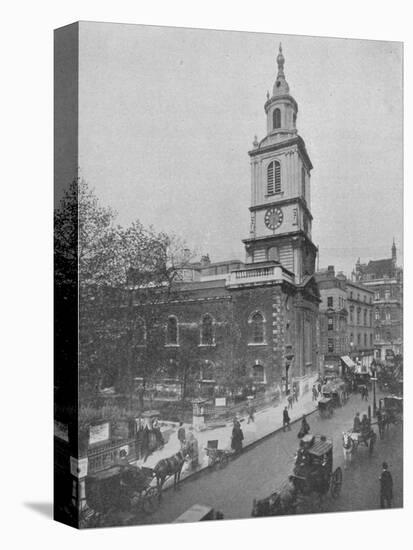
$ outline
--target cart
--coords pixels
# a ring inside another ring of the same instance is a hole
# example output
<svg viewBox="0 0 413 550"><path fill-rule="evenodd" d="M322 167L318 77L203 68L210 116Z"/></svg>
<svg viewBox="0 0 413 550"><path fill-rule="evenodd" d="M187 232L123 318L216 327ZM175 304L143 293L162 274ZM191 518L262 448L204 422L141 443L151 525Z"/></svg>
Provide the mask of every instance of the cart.
<svg viewBox="0 0 413 550"><path fill-rule="evenodd" d="M343 475L340 466L333 471L333 442L323 435L312 435L308 434L302 438L296 457L295 464L292 475L290 475L287 483L264 499L254 499L252 513L253 517L288 515L295 514L305 499L311 499L313 495L321 501L322 497L330 493L332 498L337 499L341 491Z"/></svg>
<svg viewBox="0 0 413 550"><path fill-rule="evenodd" d="M334 411L333 399L330 397L326 397L322 396L318 401L318 410L321 418L329 418L333 415Z"/></svg>
<svg viewBox="0 0 413 550"><path fill-rule="evenodd" d="M223 515L222 512L214 510L212 507L198 504L195 504L178 517L173 523L185 523L201 521L205 521L223 519Z"/></svg>
<svg viewBox="0 0 413 550"><path fill-rule="evenodd" d="M205 449L206 454L208 458L208 465L215 468L219 469L225 467L228 463L230 459L233 452L232 450L218 448L218 440L211 440L207 442L207 446Z"/></svg>

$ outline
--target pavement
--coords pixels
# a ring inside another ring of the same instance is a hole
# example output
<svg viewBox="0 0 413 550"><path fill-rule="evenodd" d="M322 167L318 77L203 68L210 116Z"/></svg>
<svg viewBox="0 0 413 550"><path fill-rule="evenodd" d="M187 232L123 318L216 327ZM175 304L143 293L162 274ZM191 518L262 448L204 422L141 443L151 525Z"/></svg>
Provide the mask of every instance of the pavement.
<svg viewBox="0 0 413 550"><path fill-rule="evenodd" d="M282 429L283 409L288 404L285 398L276 406L270 406L256 412L253 422L248 423L247 416L238 416L244 436L243 449L253 446L273 434ZM185 464L181 474L181 481L211 467L205 449L209 440L218 440L218 448L230 451L233 420L229 420L224 426L196 431L190 424L184 424L185 432L192 431L198 442L199 454L199 466L191 469L190 464ZM164 446L151 454L146 461L138 460L132 463L140 467L154 468L161 459L170 457L180 450L180 444L177 437L177 428ZM310 414L318 408L317 401L313 401L311 389L297 399L289 410L289 415L292 423L301 420L303 414ZM164 485L164 489L171 487L174 479L168 479ZM309 389L316 382L317 376L309 380Z"/></svg>

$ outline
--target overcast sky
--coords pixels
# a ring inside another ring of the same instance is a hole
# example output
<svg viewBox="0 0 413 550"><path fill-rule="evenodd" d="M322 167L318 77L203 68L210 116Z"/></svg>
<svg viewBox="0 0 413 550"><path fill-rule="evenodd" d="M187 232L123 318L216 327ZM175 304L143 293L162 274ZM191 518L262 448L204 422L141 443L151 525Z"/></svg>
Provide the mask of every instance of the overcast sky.
<svg viewBox="0 0 413 550"><path fill-rule="evenodd" d="M256 133L259 140L265 136L266 120L264 110L267 89L271 92L276 74L276 58L280 40L283 45L286 78L299 107L297 127L305 142L314 167L311 180L311 209L313 216L313 239L320 251L320 267L331 265L349 274L358 256L363 261L388 257L394 235L401 261L402 247L402 199L403 187L402 154L402 49L401 43L303 37L299 36L199 30L100 23L82 23L80 30L79 162L81 175L96 191L101 201L115 208L121 225L138 218L143 224L180 235L201 254L209 253L212 261L245 257L241 240L249 234L250 172L248 152Z"/></svg>

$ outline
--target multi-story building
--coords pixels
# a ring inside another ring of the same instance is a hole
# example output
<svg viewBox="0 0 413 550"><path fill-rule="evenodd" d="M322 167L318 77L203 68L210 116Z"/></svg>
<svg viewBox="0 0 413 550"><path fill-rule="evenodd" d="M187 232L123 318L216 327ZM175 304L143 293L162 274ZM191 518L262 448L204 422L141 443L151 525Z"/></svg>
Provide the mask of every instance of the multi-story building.
<svg viewBox="0 0 413 550"><path fill-rule="evenodd" d="M348 316L347 303L346 278L342 273L335 273L334 266L328 266L326 270L321 270L316 273L316 280L318 284L321 299L319 320L320 328L320 355L321 353L324 372L328 372L330 369L341 372L342 361L342 357L349 354L349 341L347 327L347 320Z"/></svg>
<svg viewBox="0 0 413 550"><path fill-rule="evenodd" d="M395 242L393 241L391 258L378 260L372 260L365 264L360 263L359 258L352 275L355 281L361 282L375 294L373 302L374 308L374 354L376 359L384 361L388 358L403 353L403 269L397 266L397 252Z"/></svg>
<svg viewBox="0 0 413 550"><path fill-rule="evenodd" d="M251 221L249 237L245 240L246 260L211 263L207 255L199 263L186 266L167 301L157 303L155 316L143 306L139 308L139 290L136 291L137 314L140 318L139 339L135 347L136 367L133 374L138 379L143 366L154 365L169 380L184 379L186 393L199 393L212 396L249 379L257 387L268 390L276 388L286 392L294 382L300 392L308 389L311 378L318 373L319 354L317 337L319 294L314 275L317 248L311 239L310 173L313 168L303 140L296 131L298 105L291 95L284 73L284 58L281 48L277 58L278 72L271 97L268 93L264 107L266 118L266 135L261 141L255 140L249 154L251 162L251 204L249 208Z"/></svg>
<svg viewBox="0 0 413 550"><path fill-rule="evenodd" d="M348 306L347 329L349 348L349 354L351 358L365 367L369 367L374 357L374 348L373 335L374 331L373 324L373 304L374 292L370 289L362 284L347 280L346 282L347 302Z"/></svg>

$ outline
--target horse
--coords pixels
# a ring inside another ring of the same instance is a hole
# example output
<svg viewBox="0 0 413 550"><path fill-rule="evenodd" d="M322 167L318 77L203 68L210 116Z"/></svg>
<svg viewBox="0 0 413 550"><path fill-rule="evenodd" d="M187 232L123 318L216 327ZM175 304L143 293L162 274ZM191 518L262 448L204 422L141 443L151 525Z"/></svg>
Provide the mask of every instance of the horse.
<svg viewBox="0 0 413 550"><path fill-rule="evenodd" d="M183 466L187 459L188 453L188 448L184 445L180 451L169 457L160 460L155 466L153 470L153 475L156 479L157 483L158 497L161 500L162 488L167 478L173 475L174 477L174 490L176 490L179 482Z"/></svg>
<svg viewBox="0 0 413 550"><path fill-rule="evenodd" d="M351 432L342 432L342 438L343 452L345 461L345 465L344 468L347 469L348 465L351 464L352 460L352 456L355 450L356 446L354 441L351 436Z"/></svg>

